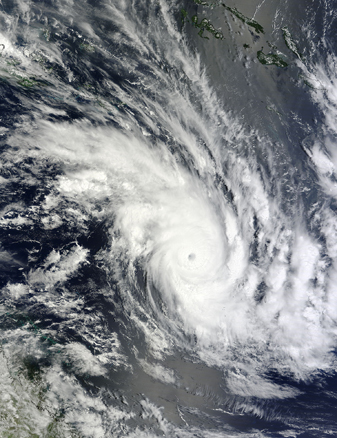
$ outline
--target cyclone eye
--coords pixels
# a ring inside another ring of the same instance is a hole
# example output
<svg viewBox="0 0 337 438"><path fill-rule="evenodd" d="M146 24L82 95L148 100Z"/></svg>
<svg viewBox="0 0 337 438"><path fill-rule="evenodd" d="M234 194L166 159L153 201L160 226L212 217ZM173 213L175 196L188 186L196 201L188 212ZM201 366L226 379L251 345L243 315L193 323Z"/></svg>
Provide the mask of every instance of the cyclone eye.
<svg viewBox="0 0 337 438"><path fill-rule="evenodd" d="M193 253L192 253L188 255L188 260L190 261L194 261L196 257L197 256Z"/></svg>

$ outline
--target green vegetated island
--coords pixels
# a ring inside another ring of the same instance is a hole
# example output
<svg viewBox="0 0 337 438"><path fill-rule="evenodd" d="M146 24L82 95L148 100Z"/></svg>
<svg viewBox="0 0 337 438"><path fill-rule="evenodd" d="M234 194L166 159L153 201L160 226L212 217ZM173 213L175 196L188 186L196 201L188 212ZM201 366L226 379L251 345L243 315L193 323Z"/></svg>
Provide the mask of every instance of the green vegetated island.
<svg viewBox="0 0 337 438"><path fill-rule="evenodd" d="M219 40L223 40L224 36L220 29L216 29L207 17L199 19L197 13L190 17L186 9L181 9L182 25L189 23L194 27L199 29L198 35L203 38L208 39L212 36ZM230 14L252 29L251 30L257 34L264 34L264 28L255 20L244 15L236 7L230 7L223 3L211 3L201 0L193 0L194 3L201 6L213 8L220 6L224 7ZM267 66L273 65L279 67L284 68L288 66L288 64L282 55L282 53L278 51L276 46L268 43L272 50L267 53L263 53L263 48L257 52L257 58L260 63ZM293 39L289 30L287 27L281 28L286 47L302 61L302 56L298 49L296 44ZM250 48L249 44L245 44L242 46L246 49Z"/></svg>

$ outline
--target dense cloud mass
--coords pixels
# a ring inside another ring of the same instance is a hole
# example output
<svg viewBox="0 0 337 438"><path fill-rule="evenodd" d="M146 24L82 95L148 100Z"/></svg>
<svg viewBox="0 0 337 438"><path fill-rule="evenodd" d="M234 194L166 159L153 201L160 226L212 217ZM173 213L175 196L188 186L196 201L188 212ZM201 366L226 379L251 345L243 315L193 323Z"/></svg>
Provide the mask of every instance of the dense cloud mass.
<svg viewBox="0 0 337 438"><path fill-rule="evenodd" d="M87 437L263 437L330 436L337 433L334 415L336 395L337 242L336 67L334 2L315 1L311 6L286 2L218 2L161 0L125 1L96 0L4 1L0 2L1 174L0 314L1 334L0 367L2 371L0 412L2 436Z"/></svg>

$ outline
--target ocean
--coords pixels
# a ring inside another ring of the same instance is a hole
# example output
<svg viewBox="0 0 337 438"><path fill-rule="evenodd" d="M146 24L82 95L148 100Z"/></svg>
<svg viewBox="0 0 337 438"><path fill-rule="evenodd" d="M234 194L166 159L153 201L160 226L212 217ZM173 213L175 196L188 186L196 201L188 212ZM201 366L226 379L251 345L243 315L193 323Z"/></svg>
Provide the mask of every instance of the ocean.
<svg viewBox="0 0 337 438"><path fill-rule="evenodd" d="M0 192L1 198L0 233L0 372L0 436L6 438L204 437L336 437L337 379L336 369L337 323L337 2L328 0L269 1L137 0L0 0Z"/></svg>

